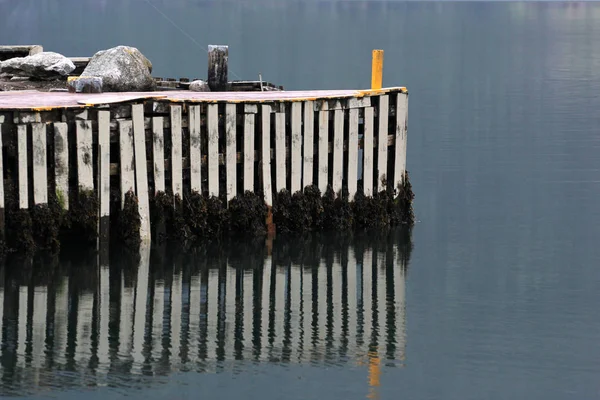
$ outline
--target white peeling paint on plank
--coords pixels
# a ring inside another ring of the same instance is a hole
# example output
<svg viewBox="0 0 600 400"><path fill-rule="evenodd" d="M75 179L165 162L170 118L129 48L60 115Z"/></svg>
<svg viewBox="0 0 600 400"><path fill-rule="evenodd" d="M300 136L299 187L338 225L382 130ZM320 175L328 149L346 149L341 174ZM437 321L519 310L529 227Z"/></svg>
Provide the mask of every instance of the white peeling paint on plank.
<svg viewBox="0 0 600 400"><path fill-rule="evenodd" d="M290 192L293 194L302 189L302 131L302 103L298 102L294 102L291 106L291 187Z"/></svg>
<svg viewBox="0 0 600 400"><path fill-rule="evenodd" d="M324 194L327 188L328 182L328 155L329 115L327 103L323 103L321 110L319 113L318 146L318 187L322 194Z"/></svg>
<svg viewBox="0 0 600 400"><path fill-rule="evenodd" d="M67 123L61 122L57 122L53 124L54 128L54 154L55 172L56 196L64 202L63 206L65 210L69 210L69 164L68 141L68 127Z"/></svg>
<svg viewBox="0 0 600 400"><path fill-rule="evenodd" d="M364 156L363 169L363 184L365 196L370 197L373 195L373 150L374 146L373 142L374 138L374 111L372 107L366 107L364 114L364 139L363 152Z"/></svg>
<svg viewBox="0 0 600 400"><path fill-rule="evenodd" d="M386 189L387 175L387 148L388 144L387 137L388 136L389 98L387 95L381 95L380 98L378 114L379 120L378 130L377 134L378 152L377 175L378 178L376 183L378 191L380 192Z"/></svg>
<svg viewBox="0 0 600 400"><path fill-rule="evenodd" d="M76 151L77 155L78 183L79 190L93 190L94 188L92 144L92 126L91 121L87 120L76 121L76 139L77 147Z"/></svg>
<svg viewBox="0 0 600 400"><path fill-rule="evenodd" d="M306 101L304 104L304 120L303 127L304 143L302 185L305 187L313 184L313 175L314 145L313 141L314 133L314 101Z"/></svg>
<svg viewBox="0 0 600 400"><path fill-rule="evenodd" d="M285 128L285 113L277 112L275 118L275 148L276 152L275 159L276 167L275 171L276 175L276 191L277 193L286 188L286 171Z"/></svg>
<svg viewBox="0 0 600 400"><path fill-rule="evenodd" d="M182 158L182 107L179 105L172 105L170 109L171 121L171 140L172 144L171 157L172 191L174 196L176 195L183 196L183 188L182 171L183 167Z"/></svg>
<svg viewBox="0 0 600 400"><path fill-rule="evenodd" d="M189 119L190 153L190 168L191 190L195 192L201 193L201 115L200 113L201 109L199 105L190 105L188 113Z"/></svg>
<svg viewBox="0 0 600 400"><path fill-rule="evenodd" d="M261 117L262 119L261 151L262 169L263 192L264 192L265 203L269 206L273 205L272 198L271 175L270 137L270 121L271 107L268 105L262 105L261 109L262 111Z"/></svg>
<svg viewBox="0 0 600 400"><path fill-rule="evenodd" d="M153 153L154 175L154 179L155 193L161 192L165 192L165 173L164 150L164 117L153 117L152 121L153 135Z"/></svg>
<svg viewBox="0 0 600 400"><path fill-rule="evenodd" d="M133 125L131 120L123 120L119 122L119 133L120 155L120 179L121 201L121 209L124 206L125 194L130 191L136 193L135 184L134 153Z"/></svg>
<svg viewBox="0 0 600 400"><path fill-rule="evenodd" d="M218 173L219 167L218 140L219 136L218 123L218 104L209 104L208 107L207 117L208 131L208 188L210 196L219 196L219 177Z"/></svg>
<svg viewBox="0 0 600 400"><path fill-rule="evenodd" d="M355 108L349 109L349 116L348 121L349 125L348 152L348 184L349 200L353 201L357 191L358 169L358 142L359 120L359 109Z"/></svg>
<svg viewBox="0 0 600 400"><path fill-rule="evenodd" d="M228 202L236 196L237 189L236 185L237 175L236 171L237 167L236 162L237 157L236 150L236 104L227 104L225 112L225 128L226 152L225 156L226 160L226 197Z"/></svg>
<svg viewBox="0 0 600 400"><path fill-rule="evenodd" d="M332 187L336 196L341 196L343 177L343 147L344 125L344 111L340 109L334 110L334 129L333 150Z"/></svg>
<svg viewBox="0 0 600 400"><path fill-rule="evenodd" d="M136 104L132 106L133 129L134 135L134 146L136 174L136 185L138 200L138 206L141 220L140 235L142 240L150 240L150 226L149 203L147 164L145 137L144 117L142 104Z"/></svg>
<svg viewBox="0 0 600 400"><path fill-rule="evenodd" d="M406 168L407 135L407 118L408 96L407 94L397 93L396 120L395 145L394 187L395 190L402 184Z"/></svg>
<svg viewBox="0 0 600 400"><path fill-rule="evenodd" d="M100 198L100 216L105 217L110 215L110 111L98 111L98 140L100 152L99 156L100 160L100 182L99 186Z"/></svg>
<svg viewBox="0 0 600 400"><path fill-rule="evenodd" d="M34 204L48 204L47 166L46 125L45 123L32 123L32 141L33 175L33 190Z"/></svg>
<svg viewBox="0 0 600 400"><path fill-rule="evenodd" d="M244 191L254 191L254 158L255 136L255 113L246 113L244 117Z"/></svg>

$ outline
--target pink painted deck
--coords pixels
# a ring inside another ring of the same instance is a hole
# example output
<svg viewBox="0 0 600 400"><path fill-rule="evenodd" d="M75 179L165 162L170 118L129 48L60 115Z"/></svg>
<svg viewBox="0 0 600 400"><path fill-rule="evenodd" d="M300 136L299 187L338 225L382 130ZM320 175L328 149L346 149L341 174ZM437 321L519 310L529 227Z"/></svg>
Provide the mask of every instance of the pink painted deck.
<svg viewBox="0 0 600 400"><path fill-rule="evenodd" d="M392 91L405 91L405 88L389 88L378 90L330 90L296 91L250 92L212 92L206 93L186 91L139 92L89 94L76 94L61 92L18 91L0 92L0 110L36 110L62 108L79 108L90 106L127 102L138 100L149 99L177 102L245 102L254 103L284 101L294 101L336 98L348 98L382 94Z"/></svg>

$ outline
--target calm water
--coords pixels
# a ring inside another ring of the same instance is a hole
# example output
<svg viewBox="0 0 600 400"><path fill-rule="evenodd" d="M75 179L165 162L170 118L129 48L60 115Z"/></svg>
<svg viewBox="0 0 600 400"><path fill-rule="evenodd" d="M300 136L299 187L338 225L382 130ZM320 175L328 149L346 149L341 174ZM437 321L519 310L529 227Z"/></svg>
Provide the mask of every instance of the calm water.
<svg viewBox="0 0 600 400"><path fill-rule="evenodd" d="M305 241L281 239L241 249L227 246L180 259L142 257L141 263L90 260L14 269L4 268L0 283L3 305L0 395L106 398L119 395L148 398L223 398L298 399L397 398L504 399L508 398L587 399L600 397L600 201L600 4L333 2L236 2L156 1L151 2L202 45L229 43L231 71L243 78L263 77L289 88L366 88L370 81L370 50L385 48L384 85L405 85L410 89L408 164L417 198L415 208L419 220L410 236L397 231L383 237L338 239L327 236ZM0 39L7 43L36 43L71 56L89 55L97 50L122 43L138 46L154 63L156 76L205 76L207 55L145 1L87 0L0 0Z"/></svg>

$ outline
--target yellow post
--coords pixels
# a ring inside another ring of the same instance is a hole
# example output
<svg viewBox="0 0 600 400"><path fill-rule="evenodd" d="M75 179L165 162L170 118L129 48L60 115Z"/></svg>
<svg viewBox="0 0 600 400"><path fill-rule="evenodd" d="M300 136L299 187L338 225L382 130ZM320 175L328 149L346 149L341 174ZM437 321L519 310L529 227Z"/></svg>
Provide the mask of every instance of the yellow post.
<svg viewBox="0 0 600 400"><path fill-rule="evenodd" d="M381 89L382 87L383 61L384 62L384 50L372 50L372 70L371 89Z"/></svg>

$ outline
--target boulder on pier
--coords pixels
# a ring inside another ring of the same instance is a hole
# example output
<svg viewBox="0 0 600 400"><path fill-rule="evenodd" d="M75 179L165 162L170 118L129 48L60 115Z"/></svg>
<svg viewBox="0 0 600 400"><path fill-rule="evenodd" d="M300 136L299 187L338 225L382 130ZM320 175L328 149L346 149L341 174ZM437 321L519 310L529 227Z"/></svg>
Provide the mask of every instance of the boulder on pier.
<svg viewBox="0 0 600 400"><path fill-rule="evenodd" d="M60 54L52 52L42 52L30 56L13 58L0 62L0 74L9 76L26 77L36 79L55 79L65 77L75 69L73 62L66 57Z"/></svg>
<svg viewBox="0 0 600 400"><path fill-rule="evenodd" d="M110 49L97 52L92 58L82 74L82 76L102 78L103 88L103 92L151 91L155 89L155 82L151 75L152 67L151 63L137 48L126 46L120 46Z"/></svg>
<svg viewBox="0 0 600 400"><path fill-rule="evenodd" d="M195 80L190 83L189 88L190 91L201 92L210 92L211 90L207 82L202 80Z"/></svg>

